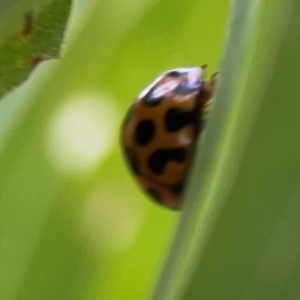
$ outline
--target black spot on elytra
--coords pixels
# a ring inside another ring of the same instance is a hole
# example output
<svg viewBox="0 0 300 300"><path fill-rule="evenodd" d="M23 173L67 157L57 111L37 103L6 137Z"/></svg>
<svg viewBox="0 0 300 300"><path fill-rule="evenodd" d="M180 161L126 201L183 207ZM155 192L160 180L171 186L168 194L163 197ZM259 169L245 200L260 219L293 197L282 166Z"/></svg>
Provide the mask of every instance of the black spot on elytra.
<svg viewBox="0 0 300 300"><path fill-rule="evenodd" d="M188 80L187 80L180 82L173 91L175 95L181 95L183 96L188 95L197 91L199 91L200 87L200 83L197 81L192 82Z"/></svg>
<svg viewBox="0 0 300 300"><path fill-rule="evenodd" d="M162 202L161 199L160 193L155 189L153 188L149 188L148 190L147 188L147 193L155 200L160 203Z"/></svg>
<svg viewBox="0 0 300 300"><path fill-rule="evenodd" d="M181 182L173 186L172 187L172 191L179 197L180 197L183 191L184 186L184 182Z"/></svg>
<svg viewBox="0 0 300 300"><path fill-rule="evenodd" d="M155 91L156 87L152 88L144 97L143 100L146 105L151 107L159 105L162 100L163 100L164 96L154 97L153 96L153 92Z"/></svg>
<svg viewBox="0 0 300 300"><path fill-rule="evenodd" d="M178 131L179 130L185 126L189 124L195 124L198 120L199 116L199 112L195 110L193 111L185 111L181 109L177 108L172 108L167 111L167 112L165 116L165 124L167 131L172 132Z"/></svg>
<svg viewBox="0 0 300 300"><path fill-rule="evenodd" d="M160 149L154 152L150 157L148 161L148 165L151 171L157 175L161 175L162 174L167 163L171 161L182 162L184 161L186 157L186 153L184 149L182 148L176 148L172 149Z"/></svg>
<svg viewBox="0 0 300 300"><path fill-rule="evenodd" d="M187 73L185 72L176 71L172 71L168 73L168 77L175 77L173 78L180 77L181 75L185 75Z"/></svg>
<svg viewBox="0 0 300 300"><path fill-rule="evenodd" d="M125 152L127 156L129 165L130 165L133 172L138 175L140 174L140 166L139 161L135 152L132 148L125 148Z"/></svg>
<svg viewBox="0 0 300 300"><path fill-rule="evenodd" d="M154 124L152 120L143 120L145 121L141 121L137 126L135 132L135 140L137 144L142 145L147 145L152 139L154 135L155 131L155 129Z"/></svg>

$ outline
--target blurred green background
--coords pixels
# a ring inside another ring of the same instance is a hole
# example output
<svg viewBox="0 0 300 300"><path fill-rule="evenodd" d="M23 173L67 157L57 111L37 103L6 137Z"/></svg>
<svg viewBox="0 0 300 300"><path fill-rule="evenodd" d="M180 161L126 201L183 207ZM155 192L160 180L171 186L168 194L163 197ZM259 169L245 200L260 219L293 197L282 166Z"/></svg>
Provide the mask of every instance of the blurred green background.
<svg viewBox="0 0 300 300"><path fill-rule="evenodd" d="M119 135L120 125L128 107L139 91L159 73L170 68L208 64L208 76L217 71L224 39L229 1L193 0L189 1L151 0L106 1L76 0L74 4L61 58L41 64L24 84L5 97L0 104L0 166L0 299L6 300L15 299L25 300L44 299L146 299L150 293L161 269L180 214L169 211L151 202L137 186L126 167L119 148Z"/></svg>
<svg viewBox="0 0 300 300"><path fill-rule="evenodd" d="M0 300L71 299L129 299L176 300L180 299L239 300L300 300L300 204L300 159L299 79L300 75L300 2L296 0L242 0L230 1L192 1L149 0L113 1L76 0L73 7L60 58L41 63L25 83L8 94L0 103ZM119 144L120 126L129 106L139 91L156 76L168 68L208 64L208 76L220 70L214 102L203 138L199 139L184 198L184 209L180 213L169 211L150 201L137 186L122 158ZM24 20L24 14L31 6L38 7L47 0L0 0L0 93L6 90L2 83L17 70L26 69L24 57L12 59L10 54L26 41L33 41L16 31L17 36L8 39ZM24 46L22 53L31 56L27 49L46 45L45 36L52 37L48 50L55 56L61 33L54 30L50 13L37 26L41 38ZM57 10L56 18L62 20L70 0L52 0L52 8ZM56 29L62 26L58 21Z"/></svg>

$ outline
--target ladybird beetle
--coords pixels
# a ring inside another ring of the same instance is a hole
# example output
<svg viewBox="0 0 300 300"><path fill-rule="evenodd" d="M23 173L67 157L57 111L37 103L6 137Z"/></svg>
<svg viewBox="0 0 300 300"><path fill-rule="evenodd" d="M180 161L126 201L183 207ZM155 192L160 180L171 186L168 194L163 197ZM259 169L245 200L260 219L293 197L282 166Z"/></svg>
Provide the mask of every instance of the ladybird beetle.
<svg viewBox="0 0 300 300"><path fill-rule="evenodd" d="M141 187L150 194L153 199L171 209L180 209L181 203L180 199L185 183L195 146L196 138L203 129L205 117L209 108L215 84L216 73L212 77L208 83L205 79L204 73L206 66L196 67L174 69L163 73L145 88L138 96L131 106L123 123L121 131L121 142L125 159Z"/></svg>

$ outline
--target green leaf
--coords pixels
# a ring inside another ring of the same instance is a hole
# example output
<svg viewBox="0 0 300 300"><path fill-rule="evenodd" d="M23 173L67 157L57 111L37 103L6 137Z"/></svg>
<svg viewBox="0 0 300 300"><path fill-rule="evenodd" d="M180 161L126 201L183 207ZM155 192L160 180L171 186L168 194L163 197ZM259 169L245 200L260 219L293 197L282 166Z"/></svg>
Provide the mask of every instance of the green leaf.
<svg viewBox="0 0 300 300"><path fill-rule="evenodd" d="M9 0L11 1L4 0L0 0L0 30L1 34L0 39L0 45L6 40L8 36L13 34L14 32L19 31L24 23L24 15L30 11L35 8L41 7L51 0Z"/></svg>
<svg viewBox="0 0 300 300"><path fill-rule="evenodd" d="M3 16L0 22L0 29L3 34L0 41L0 97L18 85L28 77L30 73L39 62L53 58L58 58L70 11L72 0L55 0L45 5L42 0L38 3L29 2L21 3L14 0L13 13L11 7L5 2L0 3L0 17ZM7 28L7 24L4 22L9 15L13 18L16 9L19 17L14 24L8 23L12 26ZM15 23L19 26L15 29ZM2 11L1 6L4 6Z"/></svg>
<svg viewBox="0 0 300 300"><path fill-rule="evenodd" d="M183 215L168 258L152 299L298 299L300 295L299 285L295 284L299 275L300 247L298 233L300 228L299 215L300 149L299 86L296 81L300 76L298 55L299 51L300 6L298 1L235 1L232 5L231 21L228 26L228 36L220 69L220 77L214 100L214 104L203 139L200 143L188 185Z"/></svg>

